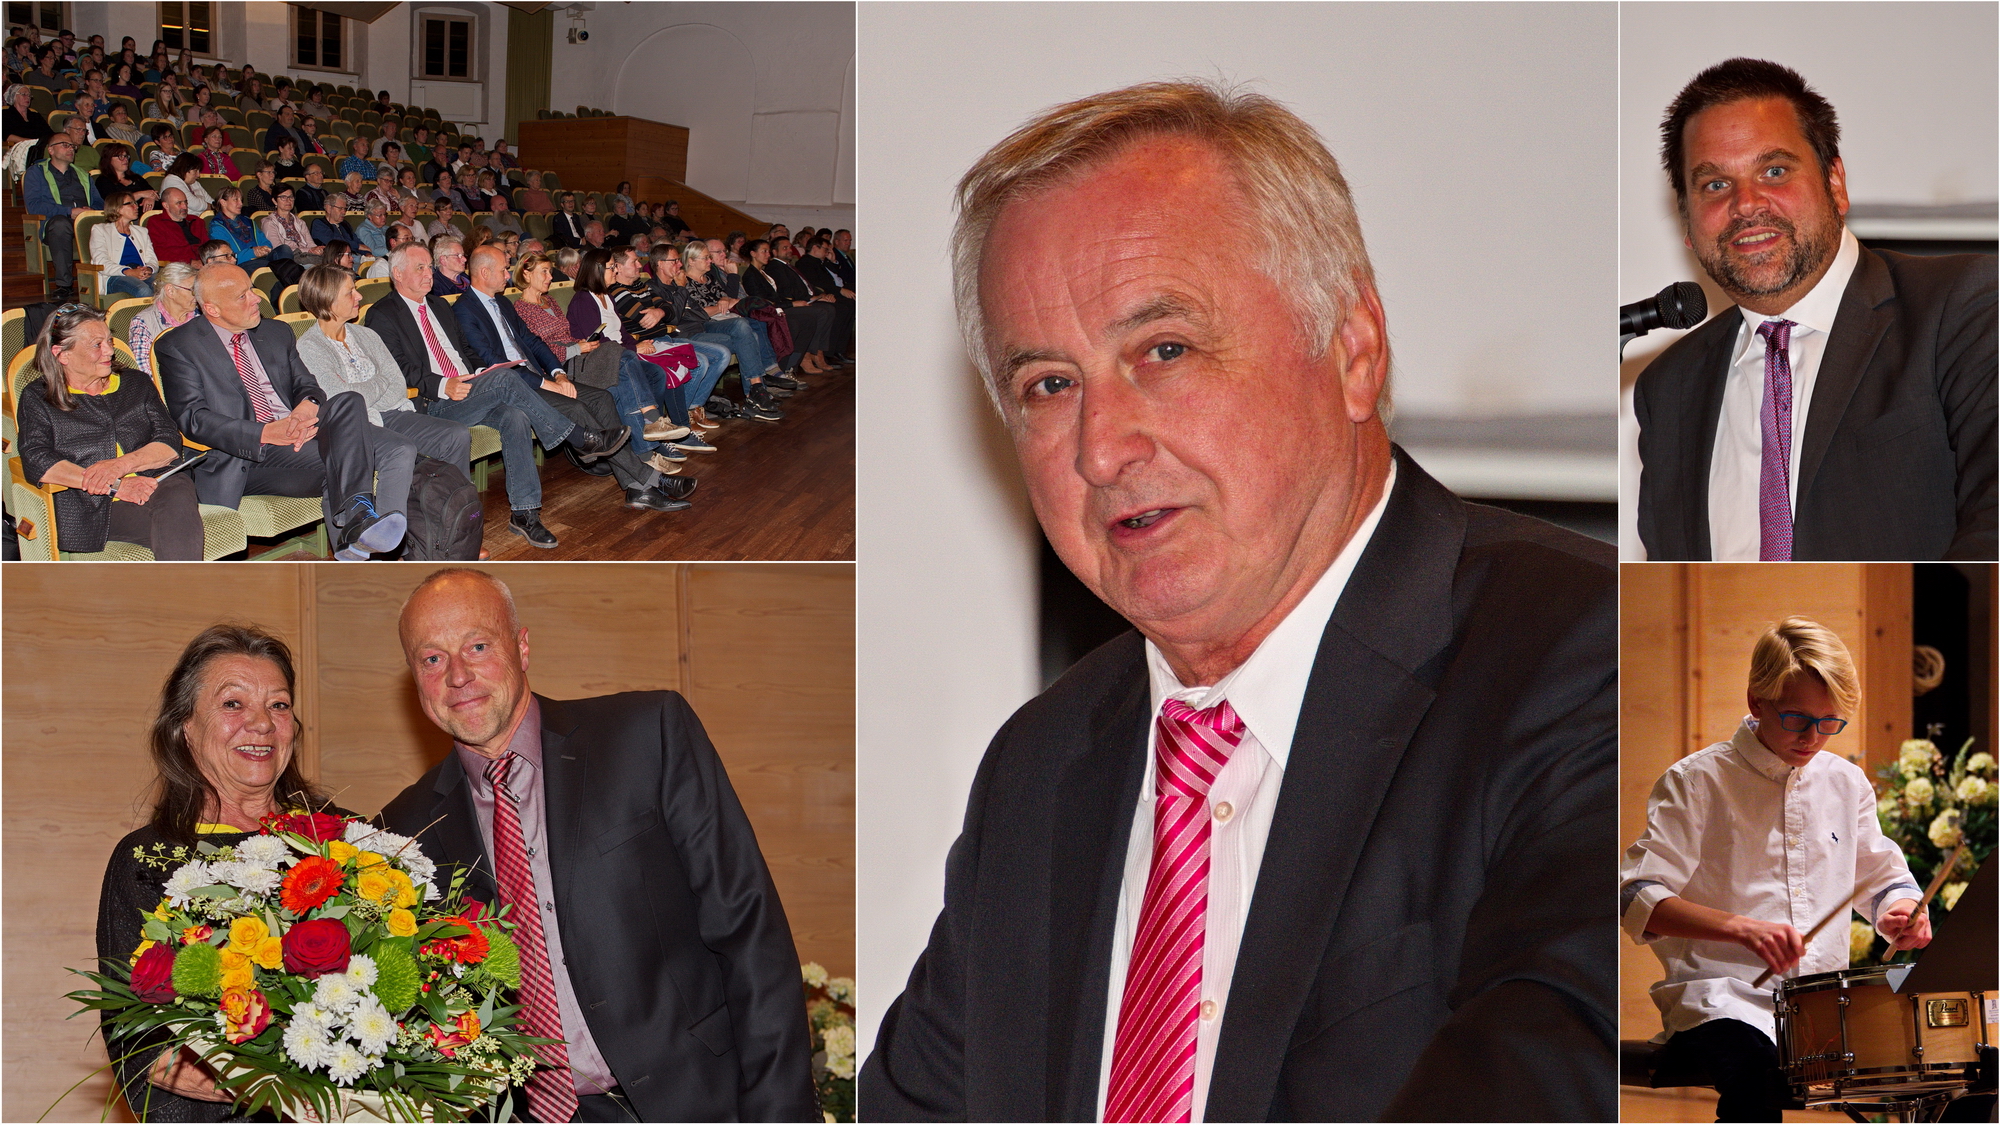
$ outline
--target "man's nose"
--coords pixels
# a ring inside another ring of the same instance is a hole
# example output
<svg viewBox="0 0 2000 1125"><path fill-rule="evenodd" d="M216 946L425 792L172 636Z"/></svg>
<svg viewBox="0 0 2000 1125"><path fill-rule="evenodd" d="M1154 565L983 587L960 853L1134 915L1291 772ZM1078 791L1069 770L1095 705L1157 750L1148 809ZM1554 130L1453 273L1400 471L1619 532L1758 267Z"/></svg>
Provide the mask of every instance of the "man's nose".
<svg viewBox="0 0 2000 1125"><path fill-rule="evenodd" d="M1113 485L1130 466L1149 460L1154 446L1145 429L1146 401L1142 392L1116 371L1083 378L1076 467L1079 476L1095 488Z"/></svg>

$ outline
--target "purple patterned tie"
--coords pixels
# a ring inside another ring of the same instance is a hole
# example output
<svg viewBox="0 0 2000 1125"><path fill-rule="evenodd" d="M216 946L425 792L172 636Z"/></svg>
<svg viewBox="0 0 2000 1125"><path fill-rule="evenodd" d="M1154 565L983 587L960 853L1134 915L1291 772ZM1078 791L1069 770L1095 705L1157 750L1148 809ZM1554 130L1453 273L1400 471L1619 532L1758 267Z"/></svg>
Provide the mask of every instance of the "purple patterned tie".
<svg viewBox="0 0 2000 1125"><path fill-rule="evenodd" d="M544 939L535 878L513 794L507 783L512 753L491 761L486 772L495 794L491 836L500 897L512 908L509 916L518 926L512 935L518 947L521 976L520 998L527 1032L559 1041L536 1049L546 1066L536 1071L527 1088L527 1100L536 1120L544 1122L571 1122L578 1108L555 985Z"/></svg>
<svg viewBox="0 0 2000 1125"><path fill-rule="evenodd" d="M1121 1003L1104 1118L1106 1122L1184 1122L1191 1120L1208 893L1211 815L1207 795L1216 777L1244 737L1245 725L1227 701L1199 712L1179 700L1168 700L1157 721L1155 821L1150 869Z"/></svg>
<svg viewBox="0 0 2000 1125"><path fill-rule="evenodd" d="M1765 375L1760 413L1761 446L1760 499L1760 561L1789 561L1792 557L1793 522L1790 491L1793 402L1792 374L1788 351L1792 322L1773 318L1756 329L1765 342Z"/></svg>

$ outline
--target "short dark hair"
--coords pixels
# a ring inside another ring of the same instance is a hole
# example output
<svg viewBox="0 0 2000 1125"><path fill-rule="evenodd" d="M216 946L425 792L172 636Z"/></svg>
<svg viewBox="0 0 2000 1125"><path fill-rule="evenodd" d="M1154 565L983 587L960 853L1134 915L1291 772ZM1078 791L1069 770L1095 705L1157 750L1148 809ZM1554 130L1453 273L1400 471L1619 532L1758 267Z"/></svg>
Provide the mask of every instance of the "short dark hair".
<svg viewBox="0 0 2000 1125"><path fill-rule="evenodd" d="M1748 99L1772 97L1784 99L1793 106L1801 130L1819 162L1823 177L1839 157L1838 143L1840 132L1834 108L1824 97L1810 87L1798 72L1775 62L1739 57L1716 64L1697 74L1676 96L1661 124L1662 161L1674 189L1678 208L1686 214L1687 173L1684 132L1690 118L1708 108Z"/></svg>
<svg viewBox="0 0 2000 1125"><path fill-rule="evenodd" d="M229 242L221 239L209 239L201 244L197 252L197 261L203 260L211 253L219 249L229 254L233 262L235 258L235 251Z"/></svg>

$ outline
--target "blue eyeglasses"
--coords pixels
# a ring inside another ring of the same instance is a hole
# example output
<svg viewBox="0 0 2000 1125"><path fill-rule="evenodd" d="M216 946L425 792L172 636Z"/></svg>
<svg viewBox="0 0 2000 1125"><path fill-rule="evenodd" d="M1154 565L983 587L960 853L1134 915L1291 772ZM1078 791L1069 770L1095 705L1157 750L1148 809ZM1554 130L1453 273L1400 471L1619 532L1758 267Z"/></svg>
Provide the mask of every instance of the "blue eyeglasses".
<svg viewBox="0 0 2000 1125"><path fill-rule="evenodd" d="M1847 720L1832 716L1818 717L1796 712L1780 712L1779 717L1781 729L1793 733L1801 733L1816 727L1820 734L1830 736L1839 734L1847 724Z"/></svg>

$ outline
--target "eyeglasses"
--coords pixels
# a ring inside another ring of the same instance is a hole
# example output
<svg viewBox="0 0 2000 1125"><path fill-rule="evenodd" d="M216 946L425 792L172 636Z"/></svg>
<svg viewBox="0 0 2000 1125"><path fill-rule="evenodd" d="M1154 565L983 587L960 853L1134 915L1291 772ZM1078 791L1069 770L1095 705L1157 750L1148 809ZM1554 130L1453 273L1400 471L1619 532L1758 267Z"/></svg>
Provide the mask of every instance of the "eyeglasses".
<svg viewBox="0 0 2000 1125"><path fill-rule="evenodd" d="M1780 712L1779 717L1781 729L1793 733L1802 733L1815 727L1820 734L1830 736L1839 734L1847 724L1847 720L1832 716L1818 717L1796 712Z"/></svg>

